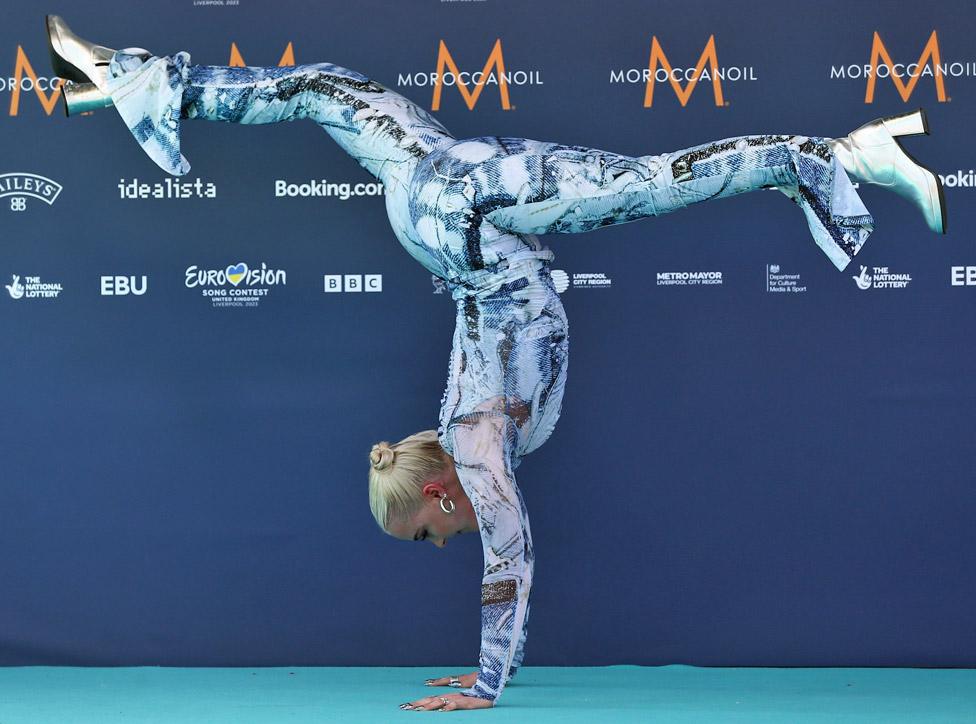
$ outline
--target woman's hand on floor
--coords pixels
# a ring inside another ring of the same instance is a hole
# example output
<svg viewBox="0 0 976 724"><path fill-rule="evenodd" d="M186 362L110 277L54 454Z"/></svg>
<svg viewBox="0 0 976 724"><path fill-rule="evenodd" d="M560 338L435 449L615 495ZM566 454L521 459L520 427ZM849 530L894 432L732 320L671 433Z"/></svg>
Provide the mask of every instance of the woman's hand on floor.
<svg viewBox="0 0 976 724"><path fill-rule="evenodd" d="M424 685L431 686L452 686L451 679L455 678L459 680L459 683L453 684L454 688L469 688L474 685L480 672L476 671L475 672L453 676L448 676L426 680Z"/></svg>
<svg viewBox="0 0 976 724"><path fill-rule="evenodd" d="M486 699L458 694L444 694L446 695L427 697L400 705L402 710L425 711L449 711L465 709L474 709L491 708L494 702Z"/></svg>

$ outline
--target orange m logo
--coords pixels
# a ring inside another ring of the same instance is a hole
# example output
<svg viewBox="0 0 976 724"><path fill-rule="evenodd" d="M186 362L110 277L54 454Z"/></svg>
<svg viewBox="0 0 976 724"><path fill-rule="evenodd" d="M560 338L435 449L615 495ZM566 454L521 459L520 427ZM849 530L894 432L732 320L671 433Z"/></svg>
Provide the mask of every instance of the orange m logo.
<svg viewBox="0 0 976 724"><path fill-rule="evenodd" d="M58 100L60 86L63 80L52 78L50 85L51 90L49 96L42 90L40 82L22 47L18 45L12 87L9 115L14 116L18 115L20 95L25 74L32 82L32 86L47 116L51 114Z"/></svg>
<svg viewBox="0 0 976 724"><path fill-rule="evenodd" d="M675 76L674 71L656 37L652 36L652 42L647 82L644 103L644 107L651 107L653 103L653 95L658 65L667 72L667 77L682 107L686 105L704 69L707 61L710 66L714 97L716 106L723 106L724 102L718 68L718 63L714 35L710 35L702 53L697 62L693 76L688 81L684 89Z"/></svg>
<svg viewBox="0 0 976 724"><path fill-rule="evenodd" d="M294 57L293 43L289 41L278 63L278 67L287 66L292 66L296 65ZM246 67L246 64L235 42L232 42L230 54L230 59L228 65L234 67Z"/></svg>
<svg viewBox="0 0 976 724"><path fill-rule="evenodd" d="M907 65L894 63L877 31L874 32L865 99L865 103L873 103L879 58L886 66L899 94L904 102L908 101L921 75L921 70L930 60L934 67L934 75L938 101L943 102L947 101L944 84L944 78L936 30L933 30L916 63ZM902 79L902 72L896 69L900 65L908 74L910 78L906 84Z"/></svg>
<svg viewBox="0 0 976 724"><path fill-rule="evenodd" d="M495 44L480 74L481 80L474 81L474 91L470 92L462 76L467 74L460 71L443 40L440 41L436 70L436 79L434 84L432 104L431 110L436 111L440 109L441 94L443 85L443 74L445 67L453 74L458 88L469 110L473 110L476 103L484 87L485 80L493 66L496 70L498 75L498 83L502 107L505 111L511 109L501 42L498 38Z"/></svg>

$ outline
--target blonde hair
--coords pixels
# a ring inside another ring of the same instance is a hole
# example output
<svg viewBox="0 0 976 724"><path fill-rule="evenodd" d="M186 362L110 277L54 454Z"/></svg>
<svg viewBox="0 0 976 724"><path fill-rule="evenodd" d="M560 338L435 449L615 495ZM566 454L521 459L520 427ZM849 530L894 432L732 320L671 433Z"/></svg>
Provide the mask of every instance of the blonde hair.
<svg viewBox="0 0 976 724"><path fill-rule="evenodd" d="M422 486L427 480L436 476L448 466L448 459L440 445L436 431L426 430L412 435L393 445L384 441L374 445L369 454L370 465L369 478L369 502L372 514L380 527L385 531L392 519L410 519L423 504Z"/></svg>

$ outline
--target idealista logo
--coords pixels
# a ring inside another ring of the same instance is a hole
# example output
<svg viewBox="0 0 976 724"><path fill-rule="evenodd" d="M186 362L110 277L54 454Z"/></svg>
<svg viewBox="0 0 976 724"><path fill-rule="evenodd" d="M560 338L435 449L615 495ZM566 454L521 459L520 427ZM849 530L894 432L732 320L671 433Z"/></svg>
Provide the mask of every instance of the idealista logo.
<svg viewBox="0 0 976 724"><path fill-rule="evenodd" d="M433 87L431 111L440 110L443 87L456 87L468 109L473 110L486 85L497 86L502 110L511 110L515 108L510 101L509 86L543 85L541 71L537 69L523 69L511 70L506 67L501 40L497 39L481 70L473 72L460 70L443 38L439 44L435 72L398 73L397 87Z"/></svg>
<svg viewBox="0 0 976 724"><path fill-rule="evenodd" d="M199 177L192 181L181 181L167 176L163 181L151 183L140 182L137 178L131 180L121 179L117 186L120 194L120 199L179 199L202 198L215 198L218 191L214 182L203 182Z"/></svg>
<svg viewBox="0 0 976 724"><path fill-rule="evenodd" d="M145 295L147 291L147 276L143 275L141 277L133 276L100 276L100 292L101 296L124 296L133 295L138 296Z"/></svg>
<svg viewBox="0 0 976 724"><path fill-rule="evenodd" d="M20 275L12 275L12 282L4 286L11 298L17 300L24 298L31 299L56 299L63 290L61 282L46 282L35 276L27 276L21 281Z"/></svg>
<svg viewBox="0 0 976 724"><path fill-rule="evenodd" d="M356 274L332 274L323 276L324 283L323 292L328 293L351 292L382 292L382 274L368 274L364 275Z"/></svg>
<svg viewBox="0 0 976 724"><path fill-rule="evenodd" d="M673 66L669 60L656 36L652 37L649 60L647 68L610 69L610 83L645 84L644 107L649 108L653 106L655 86L661 83L669 83L682 107L686 106L699 81L711 84L715 106L729 106L723 95L722 82L758 81L754 66L723 66L719 64L714 35L710 35L702 52L694 66Z"/></svg>
<svg viewBox="0 0 976 724"><path fill-rule="evenodd" d="M25 211L28 197L38 199L51 206L59 195L63 187L56 182L46 177L31 173L21 172L0 174L0 198L10 196L9 208L13 211Z"/></svg>
<svg viewBox="0 0 976 724"><path fill-rule="evenodd" d="M271 287L286 285L286 271L269 268L263 261L258 268L250 268L245 262L239 262L221 269L202 269L194 265L187 268L185 274L185 284L187 288L200 288L202 296L211 298L213 307L257 307L262 298L268 297Z"/></svg>
<svg viewBox="0 0 976 724"><path fill-rule="evenodd" d="M912 280L911 274L902 274L891 273L887 267L870 267L873 273L869 275L867 266L862 265L860 274L852 277L859 290L878 289L902 289L907 287Z"/></svg>
<svg viewBox="0 0 976 724"><path fill-rule="evenodd" d="M865 103L873 103L878 79L890 79L903 103L909 101L921 78L932 79L938 103L950 101L945 86L945 77L976 77L976 61L944 60L939 43L937 31L933 30L925 43L916 61L912 62L896 62L878 32L874 32L870 53L869 62L865 64L830 65L830 79L851 80L866 79Z"/></svg>

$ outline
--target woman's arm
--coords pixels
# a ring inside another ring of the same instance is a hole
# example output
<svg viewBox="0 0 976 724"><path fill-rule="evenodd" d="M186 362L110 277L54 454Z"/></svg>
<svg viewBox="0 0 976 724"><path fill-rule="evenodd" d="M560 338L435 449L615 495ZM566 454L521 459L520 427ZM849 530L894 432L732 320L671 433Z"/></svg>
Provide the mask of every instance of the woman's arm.
<svg viewBox="0 0 976 724"><path fill-rule="evenodd" d="M514 423L502 413L475 413L452 423L447 433L452 436L455 464L460 482L471 502L478 519L484 552L484 567L482 585L482 627L479 676L474 686L459 693L497 701L515 666L520 665L525 622L532 580L534 558L527 514L512 471L510 450L514 439Z"/></svg>

